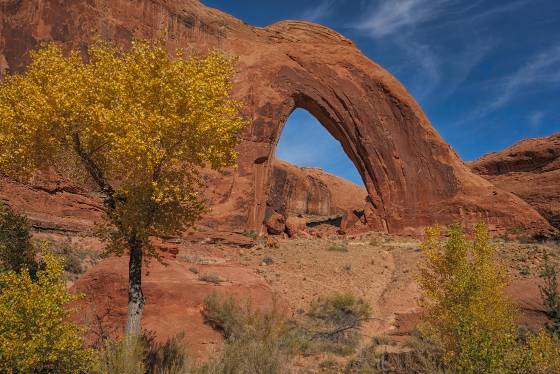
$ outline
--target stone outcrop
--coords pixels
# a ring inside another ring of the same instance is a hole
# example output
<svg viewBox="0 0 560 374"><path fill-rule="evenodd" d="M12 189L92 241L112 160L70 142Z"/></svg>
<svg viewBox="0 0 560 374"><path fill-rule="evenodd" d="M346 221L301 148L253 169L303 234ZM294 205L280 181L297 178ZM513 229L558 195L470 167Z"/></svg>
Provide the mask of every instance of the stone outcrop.
<svg viewBox="0 0 560 374"><path fill-rule="evenodd" d="M327 216L346 213L346 211L363 209L366 202L367 192L364 188L344 179L328 173L318 168L299 167L281 160L274 160L273 165L271 183L271 187L268 198L268 206L274 210L286 216L297 215L308 215Z"/></svg>
<svg viewBox="0 0 560 374"><path fill-rule="evenodd" d="M560 229L560 132L548 137L529 139L520 142L502 151L489 154L470 164L472 170L490 181L498 187L517 195L531 205L556 228Z"/></svg>
<svg viewBox="0 0 560 374"><path fill-rule="evenodd" d="M473 174L436 132L417 103L391 74L362 54L350 40L325 27L307 22L283 21L264 28L252 27L233 17L205 6L196 0L5 0L0 2L0 71L22 72L29 61L28 51L47 40L56 40L68 48L86 49L92 38L99 36L127 46L134 37L150 38L165 36L170 51L177 47L203 51L216 47L240 58L237 68L235 96L244 102L243 114L250 124L243 134L238 167L214 178L213 210L207 219L225 229L244 229L262 230L270 187L274 151L284 124L294 109L302 108L311 112L339 142L362 176L369 196L364 218L370 228L392 232L417 231L423 226L437 222L444 224L460 220L467 223L484 220L497 229L522 226L530 233L549 232L553 229L536 211L518 197L497 188L489 182Z"/></svg>

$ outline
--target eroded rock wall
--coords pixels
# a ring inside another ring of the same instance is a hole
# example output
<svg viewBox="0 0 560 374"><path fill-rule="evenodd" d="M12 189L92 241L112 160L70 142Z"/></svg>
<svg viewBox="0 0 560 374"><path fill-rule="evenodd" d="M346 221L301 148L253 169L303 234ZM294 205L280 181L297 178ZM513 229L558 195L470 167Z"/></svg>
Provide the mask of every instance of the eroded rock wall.
<svg viewBox="0 0 560 374"><path fill-rule="evenodd" d="M551 136L524 140L502 151L489 154L470 164L472 170L476 173L487 179L500 188L510 192L520 197L531 205L556 228L560 230L560 132Z"/></svg>

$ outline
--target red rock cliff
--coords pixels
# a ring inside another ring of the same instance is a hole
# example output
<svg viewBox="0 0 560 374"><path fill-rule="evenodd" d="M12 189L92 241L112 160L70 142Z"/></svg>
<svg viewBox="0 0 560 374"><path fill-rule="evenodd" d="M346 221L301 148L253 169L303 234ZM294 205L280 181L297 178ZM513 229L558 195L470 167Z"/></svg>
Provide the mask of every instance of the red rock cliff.
<svg viewBox="0 0 560 374"><path fill-rule="evenodd" d="M472 170L490 181L500 188L511 192L520 197L531 205L556 228L560 229L560 133L547 137L524 140L502 151L489 154L470 164Z"/></svg>

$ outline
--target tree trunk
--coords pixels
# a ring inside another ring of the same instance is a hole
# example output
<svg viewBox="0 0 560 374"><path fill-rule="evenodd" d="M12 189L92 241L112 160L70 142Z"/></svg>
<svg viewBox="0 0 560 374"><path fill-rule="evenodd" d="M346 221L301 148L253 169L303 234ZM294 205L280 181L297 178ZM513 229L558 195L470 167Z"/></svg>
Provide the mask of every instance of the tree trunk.
<svg viewBox="0 0 560 374"><path fill-rule="evenodd" d="M139 336L141 332L141 318L144 306L144 298L141 286L142 258L142 244L134 237L129 240L130 259L129 262L129 276L128 299L128 308L127 321L125 331L126 336Z"/></svg>

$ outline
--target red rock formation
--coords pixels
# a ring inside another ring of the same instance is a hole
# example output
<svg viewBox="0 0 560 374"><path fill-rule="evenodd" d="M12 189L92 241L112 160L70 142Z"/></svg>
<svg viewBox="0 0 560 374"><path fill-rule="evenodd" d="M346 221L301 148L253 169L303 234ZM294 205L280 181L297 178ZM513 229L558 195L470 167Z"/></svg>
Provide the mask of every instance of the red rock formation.
<svg viewBox="0 0 560 374"><path fill-rule="evenodd" d="M209 219L225 228L249 228L260 231L264 220L275 146L285 122L294 109L303 108L313 114L340 143L361 174L369 195L365 218L371 228L394 232L413 230L434 222L447 223L459 220L470 222L484 219L497 228L522 226L530 232L550 231L551 227L537 212L519 198L496 188L489 182L473 174L434 130L419 106L400 83L389 73L362 54L350 40L327 28L306 22L284 21L262 28L252 27L228 15L205 6L195 0L73 0L5 0L0 3L0 70L22 71L29 60L27 52L45 40L57 40L67 47L84 49L96 34L128 46L133 36L148 38L165 36L170 49L178 47L202 51L216 47L239 57L235 95L245 103L244 114L251 122L242 137L238 167L217 179L223 195L216 198Z"/></svg>
<svg viewBox="0 0 560 374"><path fill-rule="evenodd" d="M547 137L524 140L502 151L489 154L470 164L472 170L490 181L498 187L515 194L530 204L555 227L560 229L560 133Z"/></svg>
<svg viewBox="0 0 560 374"><path fill-rule="evenodd" d="M366 202L367 192L364 188L342 178L335 176L317 168L302 168L280 160L274 160L273 165L271 184L268 200L268 206L274 210L286 216L293 215L312 215L327 216L344 213L351 210L363 209Z"/></svg>

